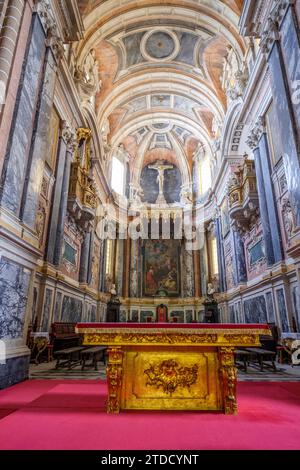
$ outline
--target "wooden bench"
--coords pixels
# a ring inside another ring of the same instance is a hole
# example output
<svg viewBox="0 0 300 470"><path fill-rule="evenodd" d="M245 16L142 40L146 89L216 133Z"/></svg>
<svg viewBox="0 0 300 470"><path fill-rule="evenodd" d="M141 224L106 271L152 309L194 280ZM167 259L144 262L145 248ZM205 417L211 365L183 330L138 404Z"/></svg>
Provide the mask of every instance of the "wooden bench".
<svg viewBox="0 0 300 470"><path fill-rule="evenodd" d="M58 351L54 353L57 358L56 369L60 368L58 367L63 367L67 365L69 370L75 365L81 363L81 353L87 348L83 347L72 347L74 348L69 348ZM64 362L60 362L63 361L64 359Z"/></svg>
<svg viewBox="0 0 300 470"><path fill-rule="evenodd" d="M86 349L81 353L82 363L82 372L86 366L86 361L90 359L91 359L92 363L91 365L96 369L94 370L98 370L97 365L98 361L102 361L106 366L106 352L107 348L99 346L100 347L94 347Z"/></svg>
<svg viewBox="0 0 300 470"><path fill-rule="evenodd" d="M276 352L261 348L245 348L245 351L249 351L260 365L261 371L263 371L265 362L271 362L274 370L276 373L277 371L275 363L276 356Z"/></svg>
<svg viewBox="0 0 300 470"><path fill-rule="evenodd" d="M244 371L247 373L247 368L251 359L255 354L255 353L249 350L240 349L236 349L235 352L236 361L240 361L243 362L244 367Z"/></svg>

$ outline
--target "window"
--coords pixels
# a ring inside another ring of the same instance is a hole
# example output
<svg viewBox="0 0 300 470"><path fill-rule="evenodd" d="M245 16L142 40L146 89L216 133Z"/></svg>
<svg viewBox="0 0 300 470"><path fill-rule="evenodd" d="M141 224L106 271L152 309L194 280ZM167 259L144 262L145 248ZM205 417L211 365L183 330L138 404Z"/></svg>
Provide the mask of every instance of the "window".
<svg viewBox="0 0 300 470"><path fill-rule="evenodd" d="M105 270L105 274L108 275L112 275L112 263L113 245L113 240L109 239L108 239L106 243L106 257Z"/></svg>
<svg viewBox="0 0 300 470"><path fill-rule="evenodd" d="M125 177L124 165L118 158L114 157L113 156L112 163L112 167L111 182L112 190L114 190L117 194L124 195L124 175Z"/></svg>
<svg viewBox="0 0 300 470"><path fill-rule="evenodd" d="M218 274L219 272L218 261L217 242L216 238L212 238L209 240L210 250L210 264L211 276L214 276Z"/></svg>
<svg viewBox="0 0 300 470"><path fill-rule="evenodd" d="M211 187L211 173L210 162L209 158L206 158L200 162L200 184L199 186L200 190L200 194L205 194Z"/></svg>

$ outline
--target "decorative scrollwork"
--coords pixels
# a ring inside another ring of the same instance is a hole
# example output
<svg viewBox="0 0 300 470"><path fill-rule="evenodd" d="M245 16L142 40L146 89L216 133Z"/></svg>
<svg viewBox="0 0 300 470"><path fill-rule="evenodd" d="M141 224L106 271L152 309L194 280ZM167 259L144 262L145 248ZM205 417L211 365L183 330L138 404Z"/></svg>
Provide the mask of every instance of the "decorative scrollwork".
<svg viewBox="0 0 300 470"><path fill-rule="evenodd" d="M120 412L121 400L122 376L123 369L122 365L123 359L123 351L119 348L109 348L109 361L108 366L106 371L107 375L108 387L109 393L107 405L107 413L113 413L117 414Z"/></svg>
<svg viewBox="0 0 300 470"><path fill-rule="evenodd" d="M181 366L176 360L166 360L151 366L143 372L148 376L147 386L155 386L157 389L162 388L164 392L172 396L172 395L177 389L179 387L187 388L189 390L192 385L196 383L198 376L198 365L195 364L190 367Z"/></svg>
<svg viewBox="0 0 300 470"><path fill-rule="evenodd" d="M123 332L125 333L86 333L84 342L87 344L114 344L118 345L125 344L204 344L216 344L218 339L218 334L166 334L168 333L160 334L143 334L129 333Z"/></svg>

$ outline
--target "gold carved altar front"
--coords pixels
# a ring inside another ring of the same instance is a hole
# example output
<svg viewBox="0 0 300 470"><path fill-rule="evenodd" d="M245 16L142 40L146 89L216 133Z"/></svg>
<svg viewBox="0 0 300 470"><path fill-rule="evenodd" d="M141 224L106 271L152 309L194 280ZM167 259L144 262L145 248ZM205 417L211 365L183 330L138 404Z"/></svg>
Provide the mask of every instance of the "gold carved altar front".
<svg viewBox="0 0 300 470"><path fill-rule="evenodd" d="M83 344L87 346L107 345L109 356L107 370L108 392L107 413L118 413L122 410L190 410L223 411L227 414L235 414L237 410L236 388L237 376L234 357L234 348L260 346L259 335L271 334L267 326L249 325L239 328L223 325L219 327L206 327L202 325L178 325L172 328L158 324L150 327L142 324L137 326L104 324L93 325L79 324L76 330L84 335Z"/></svg>

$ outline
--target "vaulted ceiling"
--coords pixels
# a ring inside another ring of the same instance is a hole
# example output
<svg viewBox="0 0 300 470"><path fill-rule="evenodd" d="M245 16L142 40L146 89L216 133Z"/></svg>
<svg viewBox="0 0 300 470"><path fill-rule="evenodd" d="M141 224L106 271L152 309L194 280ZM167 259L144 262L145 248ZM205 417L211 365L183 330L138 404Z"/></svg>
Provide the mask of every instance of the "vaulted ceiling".
<svg viewBox="0 0 300 470"><path fill-rule="evenodd" d="M80 44L78 50L79 60L83 61L90 50L94 48L98 60L102 85L96 100L96 106L99 129L108 145L106 150L111 156L121 142L129 154L131 167L141 167L159 158L191 168L192 158L198 146L203 144L209 150L215 135L216 124L223 122L226 109L226 97L221 85L224 60L231 46L239 58L243 56L244 44L238 33L238 24L243 0L94 0L90 1L78 0L86 30L85 40Z"/></svg>

